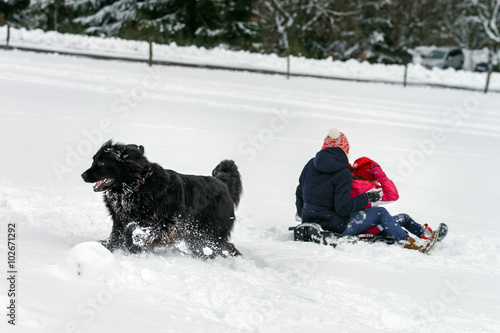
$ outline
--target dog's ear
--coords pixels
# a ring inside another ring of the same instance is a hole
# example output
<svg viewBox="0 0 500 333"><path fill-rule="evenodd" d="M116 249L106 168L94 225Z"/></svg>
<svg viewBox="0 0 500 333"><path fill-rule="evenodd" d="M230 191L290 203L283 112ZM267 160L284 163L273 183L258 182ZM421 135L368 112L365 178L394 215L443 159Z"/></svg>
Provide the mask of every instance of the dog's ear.
<svg viewBox="0 0 500 333"><path fill-rule="evenodd" d="M125 148L122 153L121 158L124 159L128 158L131 155L143 155L144 153L144 148L142 145L128 144L130 145L126 145Z"/></svg>

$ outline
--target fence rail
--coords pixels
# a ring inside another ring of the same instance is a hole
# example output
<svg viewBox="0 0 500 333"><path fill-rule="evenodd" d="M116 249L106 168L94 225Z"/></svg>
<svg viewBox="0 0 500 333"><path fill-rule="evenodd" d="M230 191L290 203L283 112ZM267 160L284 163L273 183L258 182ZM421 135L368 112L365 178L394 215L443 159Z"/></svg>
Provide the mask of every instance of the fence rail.
<svg viewBox="0 0 500 333"><path fill-rule="evenodd" d="M280 75L294 77L316 78L321 79L346 81L368 83L378 83L398 85L404 85L403 81L384 80L376 79L369 79L349 78L323 75L300 73L296 73L284 71L230 66L205 64L160 60L156 60L114 56L108 55L100 55L96 54L54 50L9 45L8 50L16 50L43 53L54 53L64 55L82 57L103 60L114 60L166 66L173 66L208 69L215 70L225 70L241 72L248 72L273 75ZM484 92L484 89L458 86L444 84L417 82L406 82L406 86L425 87L432 87ZM500 93L500 89L489 89L489 92L493 92ZM0 44L0 48L4 48L5 45Z"/></svg>

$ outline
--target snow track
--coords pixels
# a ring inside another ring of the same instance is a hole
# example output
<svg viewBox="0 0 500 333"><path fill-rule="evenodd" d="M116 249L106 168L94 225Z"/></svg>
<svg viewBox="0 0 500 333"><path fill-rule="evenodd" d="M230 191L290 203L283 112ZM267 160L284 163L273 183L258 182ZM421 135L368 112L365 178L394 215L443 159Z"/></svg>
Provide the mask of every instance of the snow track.
<svg viewBox="0 0 500 333"><path fill-rule="evenodd" d="M499 332L500 259L498 234L500 229L493 211L498 193L497 171L500 124L500 95L427 88L404 88L395 86L298 78L169 67L147 69L144 65L83 59L62 56L0 51L0 128L3 160L0 166L0 237L6 239L6 223L16 223L19 237L18 325L13 327L2 321L8 332L305 332ZM144 145L149 160L183 173L208 174L221 159L234 158L243 176L244 193L231 240L245 257L204 261L191 258L174 249L139 256L108 252L96 242L108 236L111 224L100 195L80 178L100 144L111 137L120 141ZM335 249L314 244L293 242L288 227L294 224L294 191L302 166L315 154L330 127L338 127L347 134L351 145L351 160L366 155L379 162L390 176L396 178L401 200L387 207L392 214L406 212L418 221L435 226L444 221L451 227L448 237L427 256L383 244L342 245ZM7 304L5 278L0 284L0 304ZM61 175L53 168L56 163L68 167ZM6 244L0 241L0 256L6 258ZM108 120L111 125L103 131L102 120Z"/></svg>

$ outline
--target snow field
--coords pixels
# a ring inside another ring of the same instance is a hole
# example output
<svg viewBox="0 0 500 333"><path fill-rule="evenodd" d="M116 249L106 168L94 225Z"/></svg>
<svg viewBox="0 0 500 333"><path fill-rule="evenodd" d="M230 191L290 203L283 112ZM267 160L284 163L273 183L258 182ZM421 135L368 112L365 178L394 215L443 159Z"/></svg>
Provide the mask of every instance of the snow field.
<svg viewBox="0 0 500 333"><path fill-rule="evenodd" d="M119 330L125 332L305 332L497 332L500 328L498 299L500 267L498 225L493 217L498 184L495 180L500 128L499 95L449 90L295 78L169 67L147 69L144 65L19 52L0 52L1 129L3 161L0 165L0 221L17 225L19 256L18 326L12 327L3 322L8 332L98 332ZM122 142L142 144L150 160L182 173L208 174L222 158L234 158L243 177L244 193L231 240L245 257L202 261L173 249L137 256L108 252L96 242L107 237L112 226L100 196L79 178L101 143L112 137ZM324 137L331 127L337 127L348 136L351 146L351 160L367 155L380 163L389 176L396 179L401 199L387 208L393 215L404 211L422 223L448 222L450 233L428 256L381 244L341 245L337 249L293 241L288 227L294 224L294 192L302 166L320 149ZM6 246L0 242L0 256L5 258ZM8 297L1 293L0 304L6 304Z"/></svg>

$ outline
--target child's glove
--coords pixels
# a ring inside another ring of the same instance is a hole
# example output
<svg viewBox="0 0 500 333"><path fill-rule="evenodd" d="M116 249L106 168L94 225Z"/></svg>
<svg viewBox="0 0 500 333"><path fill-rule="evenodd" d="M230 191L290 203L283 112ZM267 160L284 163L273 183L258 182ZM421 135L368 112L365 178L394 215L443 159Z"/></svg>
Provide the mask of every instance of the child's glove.
<svg viewBox="0 0 500 333"><path fill-rule="evenodd" d="M380 201L382 198L383 194L381 189L373 189L367 192L366 193L368 197L368 201L373 203L374 202Z"/></svg>
<svg viewBox="0 0 500 333"><path fill-rule="evenodd" d="M387 177L385 173L382 169L378 163L374 162L370 165L372 165L372 168L370 169L366 169L366 172L374 177L375 180L381 179L382 178Z"/></svg>

